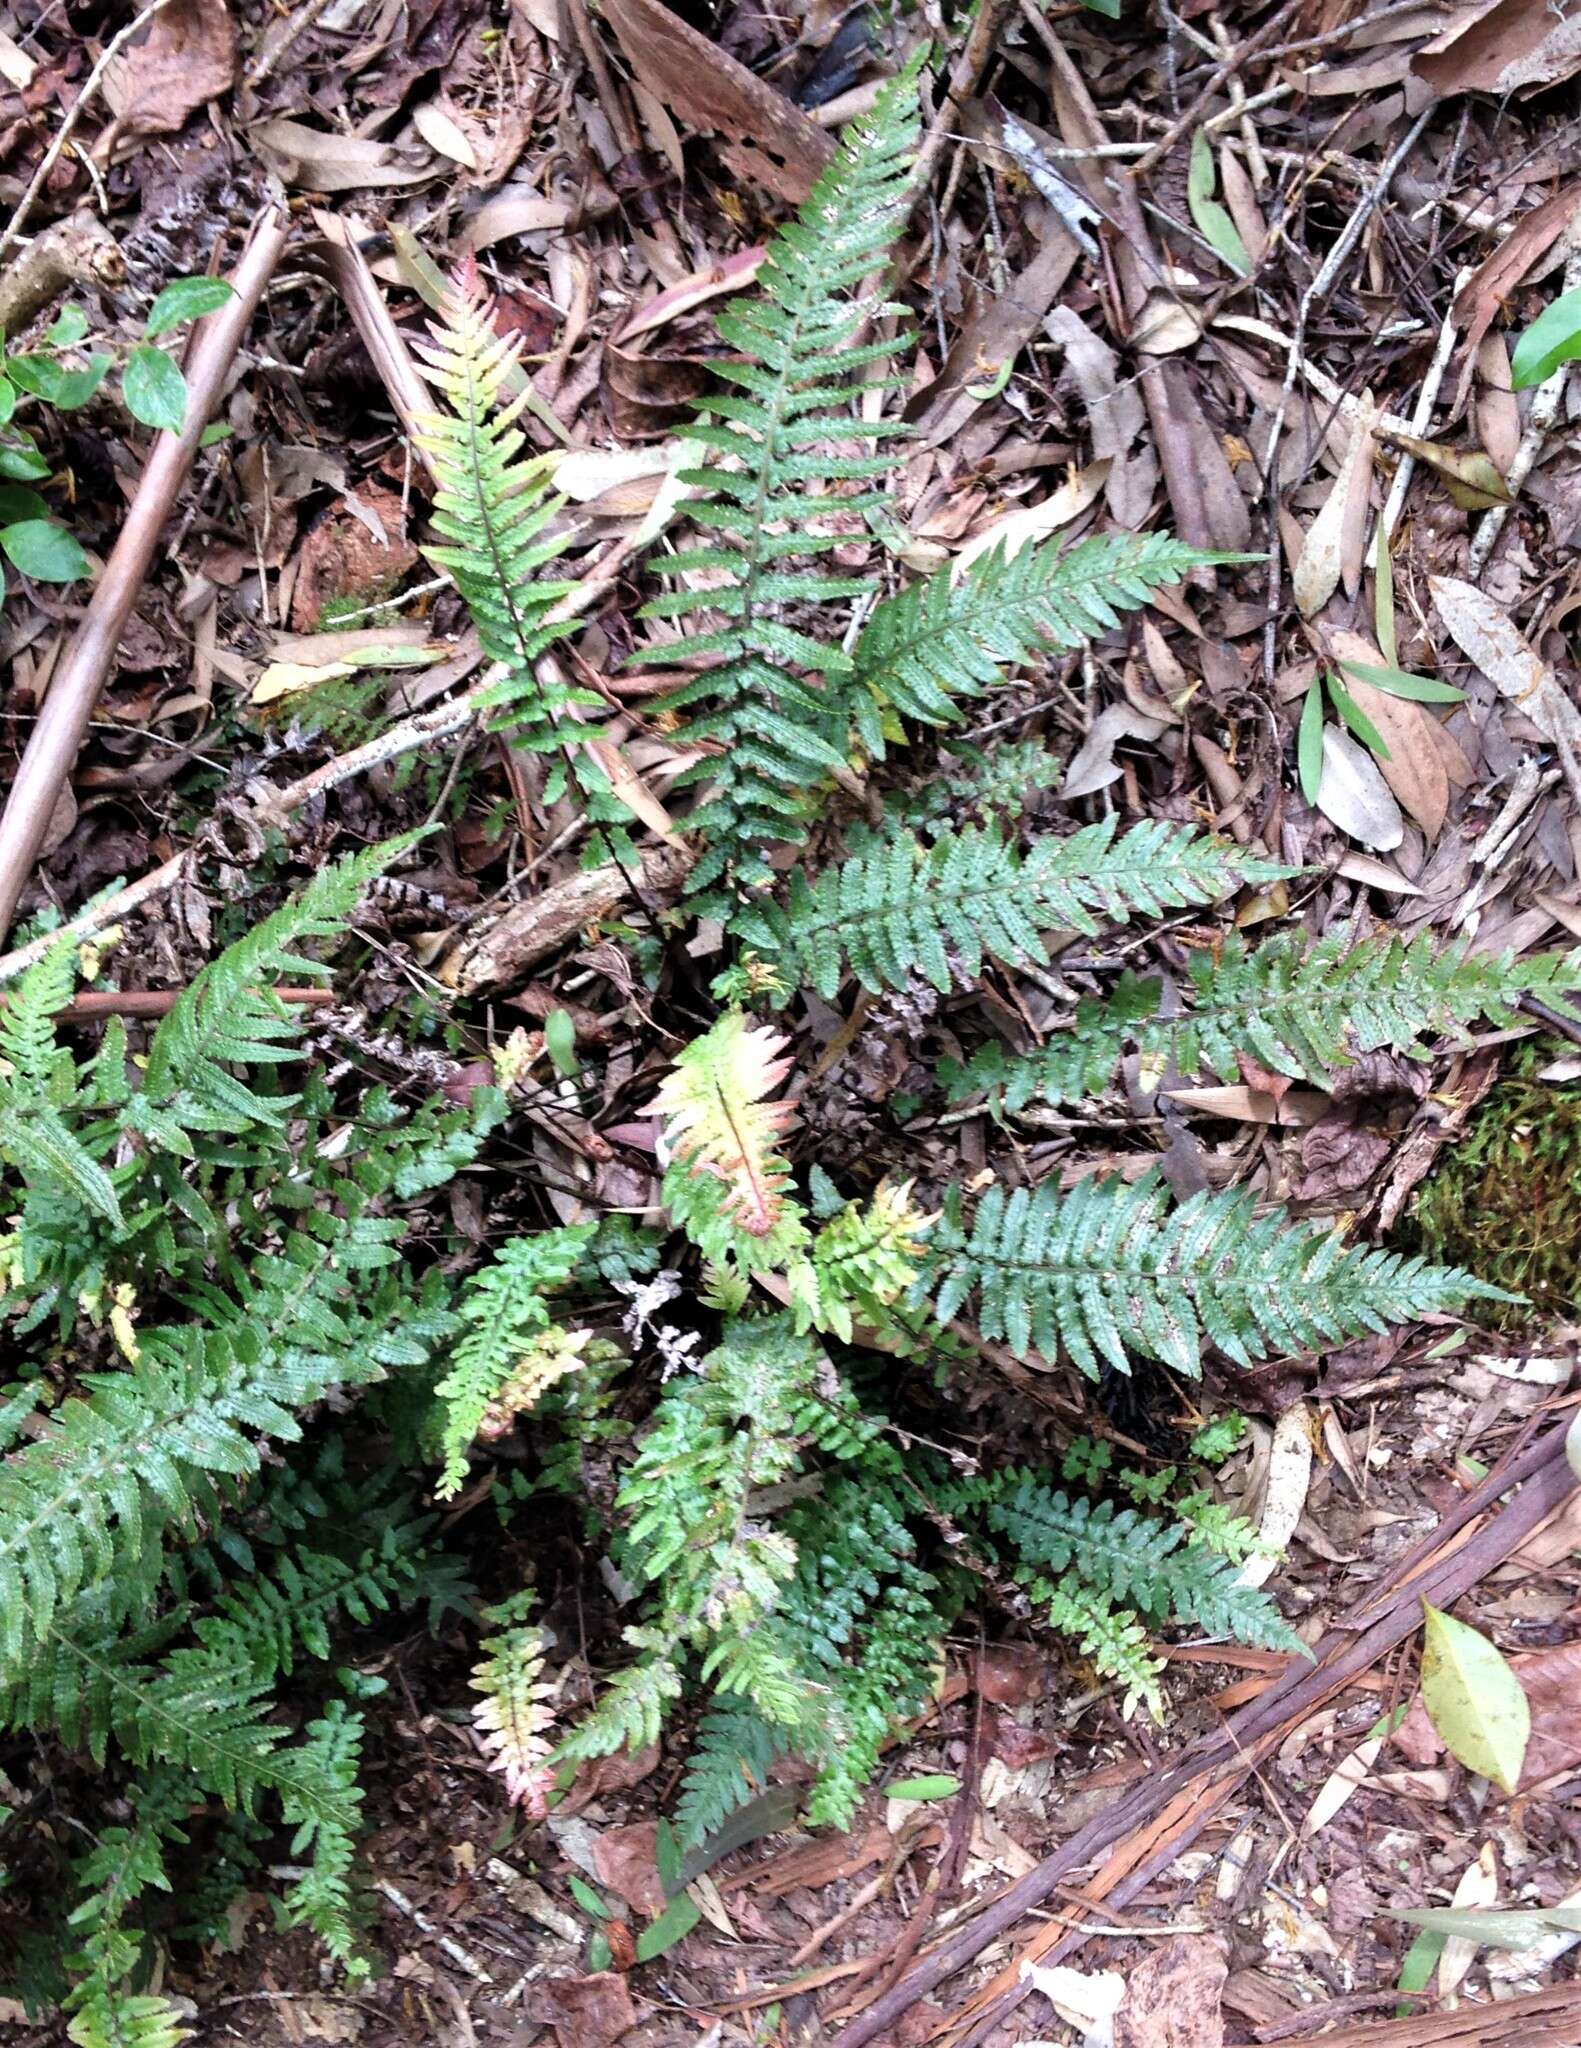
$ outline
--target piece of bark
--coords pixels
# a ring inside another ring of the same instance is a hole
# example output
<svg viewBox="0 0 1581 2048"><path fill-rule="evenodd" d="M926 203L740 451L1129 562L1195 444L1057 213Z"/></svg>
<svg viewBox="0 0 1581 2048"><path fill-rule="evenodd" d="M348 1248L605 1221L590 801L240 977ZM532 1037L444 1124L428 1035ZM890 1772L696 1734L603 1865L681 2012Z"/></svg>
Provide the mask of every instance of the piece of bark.
<svg viewBox="0 0 1581 2048"><path fill-rule="evenodd" d="M696 860L696 849L683 843L658 847L643 853L640 878L616 863L579 871L547 890L516 905L479 934L469 935L442 965L439 979L462 994L471 995L507 986L585 929L613 912L638 890L662 892L679 885Z"/></svg>
<svg viewBox="0 0 1581 2048"><path fill-rule="evenodd" d="M0 335L13 340L40 314L75 284L113 290L126 281L126 267L118 242L91 211L84 209L42 231L0 275Z"/></svg>

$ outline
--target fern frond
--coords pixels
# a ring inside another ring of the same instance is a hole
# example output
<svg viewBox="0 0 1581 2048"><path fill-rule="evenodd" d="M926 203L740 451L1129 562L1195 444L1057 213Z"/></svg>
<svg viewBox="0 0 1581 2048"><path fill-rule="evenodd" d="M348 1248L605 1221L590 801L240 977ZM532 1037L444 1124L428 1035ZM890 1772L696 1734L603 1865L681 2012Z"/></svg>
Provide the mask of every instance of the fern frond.
<svg viewBox="0 0 1581 2048"><path fill-rule="evenodd" d="M508 388L521 352L520 337L500 337L474 263L453 281L428 344L417 344L429 377L450 408L420 420L416 436L437 481L433 523L442 541L425 549L431 560L451 575L478 629L484 651L502 672L484 700L501 711L495 729L512 731L515 744L541 751L563 743L563 720L602 700L547 678L538 658L571 627L548 616L574 586L540 579L540 571L565 549L571 535L549 531L563 501L552 494L553 458L529 458L518 422L526 397L509 400Z"/></svg>
<svg viewBox="0 0 1581 2048"><path fill-rule="evenodd" d="M715 365L737 391L708 401L708 418L688 432L718 454L712 468L681 473L699 495L688 507L706 540L668 558L666 575L701 578L706 588L683 588L648 605L646 616L690 620L706 610L722 622L686 640L683 652L712 664L668 700L674 708L709 707L682 727L680 740L708 751L682 780L709 785L690 822L707 841L690 889L705 892L728 876L750 884L766 877L758 850L767 841L796 836L808 813L809 786L845 766L842 748L827 736L833 705L819 679L849 673L851 658L783 618L784 610L841 603L869 589L868 580L828 574L815 560L849 540L850 524L883 504L888 456L837 454L838 447L879 442L905 430L897 423L864 421L855 410L868 368L893 352L894 341L857 342L860 329L892 308L852 289L881 269L905 219L907 158L917 132L915 64L881 91L870 112L852 123L798 218L776 234L758 278L761 297L720 315L717 329L731 352ZM645 649L637 659L675 661L674 642Z"/></svg>
<svg viewBox="0 0 1581 2048"><path fill-rule="evenodd" d="M772 1765L790 1752L788 1732L737 1701L713 1705L703 1717L692 1745L674 1814L675 1833L682 1849L692 1849L714 1835L731 1815L765 1789Z"/></svg>
<svg viewBox="0 0 1581 2048"><path fill-rule="evenodd" d="M1130 1353L1152 1357L1195 1377L1205 1341L1240 1365L1307 1351L1500 1294L1464 1273L1413 1258L1344 1244L1338 1233L1290 1222L1282 1210L1258 1218L1244 1193L1199 1194L1174 1210L1155 1174L1134 1184L1094 1178L1063 1196L1046 1183L1034 1191L989 1189L979 1200L969 1226L963 1221L961 1191L952 1187L926 1249L925 1270L912 1293L946 1323L975 1295L981 1333L1009 1345L1018 1357L1064 1351L1091 1377L1106 1364L1127 1372Z"/></svg>
<svg viewBox="0 0 1581 2048"><path fill-rule="evenodd" d="M1425 932L1408 942L1384 934L1362 939L1342 930L1309 946L1300 932L1282 933L1249 950L1240 934L1228 935L1217 958L1204 952L1191 956L1183 1015L1160 1017L1161 980L1125 974L1108 1002L1084 1001L1071 1027L1031 1054L1020 1057L987 1047L963 1070L962 1087L996 1089L1012 1113L1033 1099L1056 1103L1078 1099L1108 1084L1130 1045L1156 1073L1172 1063L1183 1073L1205 1070L1227 1080L1238 1073L1242 1053L1269 1069L1323 1086L1358 1054L1385 1048L1425 1059L1424 1038L1460 1033L1480 1019L1505 1027L1517 1022L1519 997L1533 994L1573 1015L1581 978L1581 953L1549 953L1522 958L1441 947Z"/></svg>
<svg viewBox="0 0 1581 2048"><path fill-rule="evenodd" d="M837 993L845 961L869 989L904 989L915 973L943 992L979 973L986 956L1012 963L1042 960L1040 933L1056 928L1093 934L1102 918L1121 923L1133 915L1214 901L1240 885L1276 879L1291 871L1245 853L1231 843L1171 823L1144 822L1118 837L1112 817L1063 839L1039 838L1025 855L994 827L942 833L929 845L910 832L895 832L810 882L801 870L793 871L787 906L755 905L739 920L741 934L780 969L783 980L807 979L828 999Z"/></svg>
<svg viewBox="0 0 1581 2048"><path fill-rule="evenodd" d="M232 1069L277 1066L296 1058L302 1029L301 1016L275 997L269 984L280 978L324 977L327 967L292 950L308 939L339 939L366 886L412 843L409 837L392 840L323 869L301 892L200 973L157 1027L150 1044L143 1086L128 1106L127 1122L163 1148L191 1156L189 1131L236 1132L257 1125L280 1127L298 1098L292 1095L262 1096Z"/></svg>
<svg viewBox="0 0 1581 2048"><path fill-rule="evenodd" d="M1162 1660L1153 1653L1146 1629L1132 1610L1119 1606L1083 1578L1072 1573L1053 1583L1028 1573L1022 1580L1030 1596L1044 1606L1046 1623L1070 1639L1100 1675L1123 1686L1122 1715L1128 1717L1140 1700L1156 1718L1163 1714Z"/></svg>
<svg viewBox="0 0 1581 2048"><path fill-rule="evenodd" d="M56 1041L54 1019L72 998L77 976L77 949L70 937L63 937L0 999L0 1156L31 1184L41 1176L60 1184L95 1214L119 1230L125 1227L119 1200L111 1175L71 1128L64 1113L79 1094L73 1062Z"/></svg>
<svg viewBox="0 0 1581 2048"><path fill-rule="evenodd" d="M925 726L945 726L959 719L958 701L979 696L1009 668L1025 664L1050 649L1071 649L1118 624L1118 614L1143 606L1157 588L1176 582L1195 566L1239 558L1203 553L1165 534L1126 534L1089 539L1066 551L1055 540L1008 556L1002 548L991 549L958 573L947 567L877 604L855 647L857 725L864 743L877 758L883 756L883 718L888 709Z"/></svg>
<svg viewBox="0 0 1581 2048"><path fill-rule="evenodd" d="M790 1279L797 1328L817 1327L851 1342L855 1318L878 1326L914 1282L923 1238L932 1220L911 1203L911 1182L894 1184L882 1183L867 1204L850 1203L820 1229L802 1269L792 1268Z"/></svg>
<svg viewBox="0 0 1581 2048"><path fill-rule="evenodd" d="M531 1819L545 1818L554 1775L548 1765L552 1747L545 1735L556 1718L547 1703L554 1689L542 1677L547 1647L543 1629L526 1623L530 1595L484 1611L484 1618L496 1627L479 1645L485 1655L472 1671L470 1687L483 1696L473 1708L473 1720L492 1769L503 1773L508 1798L521 1804Z"/></svg>
<svg viewBox="0 0 1581 2048"><path fill-rule="evenodd" d="M284 1821L296 1830L289 1845L293 1858L309 1855L308 1871L289 1886L284 1901L287 1924L308 1927L355 1985L371 1974L371 1963L362 1952L354 1922L352 1881L363 1794L358 1778L363 1727L362 1716L335 1699L322 1717L308 1724L303 1742L287 1753L290 1773L280 1787Z"/></svg>
<svg viewBox="0 0 1581 2048"><path fill-rule="evenodd" d="M767 1264L789 1245L782 1224L797 1221L786 1194L790 1165L775 1148L792 1120L790 1106L766 1100L791 1070L782 1035L750 1023L742 1012L728 1010L708 1032L682 1050L651 1107L665 1119L664 1140L670 1158L662 1191L671 1211L714 1261L743 1256Z"/></svg>
<svg viewBox="0 0 1581 2048"><path fill-rule="evenodd" d="M173 2006L160 1995L133 1992L126 1987L139 1963L144 1938L126 1926L128 1916L146 1892L171 1890L164 1857L164 1838L188 1839L167 1815L139 1812L133 1826L104 1829L92 1850L75 1864L74 1877L83 1896L68 1920L83 1945L66 1963L76 1980L66 2002L70 2016L66 2037L78 2048L175 2048L192 2037Z"/></svg>
<svg viewBox="0 0 1581 2048"><path fill-rule="evenodd" d="M562 1372L543 1373L564 1350L544 1349L544 1341L553 1326L544 1296L570 1280L596 1234L596 1224L567 1226L507 1241L491 1264L467 1279L457 1309L465 1330L455 1344L448 1372L434 1390L442 1411L438 1434L443 1470L435 1488L439 1499L452 1499L465 1481L469 1449L483 1428L490 1411L529 1360L537 1362L528 1375L539 1380L532 1401ZM560 1370L569 1370L580 1360L569 1358Z"/></svg>

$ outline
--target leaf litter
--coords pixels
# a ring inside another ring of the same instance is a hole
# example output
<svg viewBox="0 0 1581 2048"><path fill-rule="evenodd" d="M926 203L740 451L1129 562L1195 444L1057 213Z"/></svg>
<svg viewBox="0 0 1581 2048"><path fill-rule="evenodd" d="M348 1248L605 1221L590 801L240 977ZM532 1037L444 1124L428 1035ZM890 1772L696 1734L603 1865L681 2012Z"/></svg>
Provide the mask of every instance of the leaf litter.
<svg viewBox="0 0 1581 2048"><path fill-rule="evenodd" d="M1478 887L1465 934L1477 947L1536 947L1581 894L1581 733L1571 598L1581 513L1575 377L1519 491L1485 418L1529 432L1531 401L1493 379L1555 300L1575 201L1564 112L1542 97L1581 68L1573 23L1535 0L1462 10L1019 11L992 1L938 43L927 165L897 287L922 333L895 546L956 565L1016 536L1157 527L1259 559L1205 574L1078 656L1051 652L893 787L958 805L965 748L1037 743L1058 771L1013 792L1029 813L1201 819L1305 872L1294 902L1312 938L1348 925L1444 932ZM911 34L902 18L847 39L838 9L484 6L168 5L116 55L45 182L34 229L85 208L112 230L127 276L85 288L96 330L129 349L171 275L219 273L276 181L339 218L383 293L394 350L422 332L412 265L481 255L503 319L528 330L533 444L566 447L579 567L642 529L681 461L675 435L718 382L715 302L752 286L765 241ZM265 856L254 796L336 752L307 705L373 675L354 734L392 726L460 647L454 593L417 590L405 520L425 515L368 331L351 321L305 210L198 483L145 590L35 894L69 908L210 833L205 886L129 923L115 972L131 988L178 984ZM1026 1961L1028 2000L996 2039L1067 2025L1142 2048L1282 2039L1392 2007L1408 1942L1388 1916L1509 1907L1524 1945L1571 1929L1575 1847L1553 1804L1581 1752L1569 1707L1577 1638L1562 1565L1494 1573L1418 1647L1321 1708L1206 1836L1106 1912L1069 1964ZM879 1843L744 1835L711 1870L691 1927L653 1964L633 1960L662 1900L658 1764L584 1785L588 1856L637 1923L609 1969L590 1969L564 1844L517 1835L465 1732L464 1630L392 1640L369 1854L452 1946L389 1907L376 1938L419 1964L327 2006L356 2039L407 2040L415 1998L429 2039L529 2020L572 2042L753 2041L762 2013L821 2004L828 2039L860 2014L950 1846L950 1816ZM685 765L624 668L636 595L616 573L565 657L622 708L613 761L645 833L646 875L579 882L568 817L520 758L475 737L448 792L448 755L414 789L389 767L326 789L275 831L304 864L434 814L420 901L389 911L355 1003L379 1015L429 976L574 1021L582 1071L522 1141L529 1168L597 1205L641 1213L654 1191L635 1107L652 1092L660 1040L630 951L678 864L668 792ZM1261 1521L1297 1619L1350 1612L1465 1489L1464 1459L1491 1466L1566 1389L1485 1371L1431 1328L1373 1362L1336 1355L1114 1393L1099 1430L1156 1467L1179 1450L1156 1420L1205 1400L1250 1411L1257 1427L1213 1483ZM992 1790L1001 1865L1028 1864L1269 1674L1252 1655L1209 1640L1170 1667L1179 1729L1149 1732L1081 1680L991 1699L980 1659L1042 1640L988 1608L964 1619L934 1701L895 1751L899 1777ZM1021 1036L1055 1027L1091 972L1077 949L1040 976L992 978L945 1009L796 1013L823 1065L802 1106L829 1157L886 1159L892 1110L985 1014ZM1302 1183L1327 1095L1308 1089L1288 1120L1267 1087L1148 1090L1134 1073L1095 1104L1097 1149L1125 1175L1159 1157L1270 1202ZM4 172L19 198L103 45L25 0L0 13ZM1367 1216L1461 1071L1442 1045L1421 1101L1380 1092L1347 1109L1360 1179L1309 1200L1323 1220ZM1076 1405L1063 1367L1024 1387L960 1368L936 1426L1041 1451L1068 1444ZM171 1976L201 2013L306 1981L305 1951L245 1909L237 1944L172 1951ZM40 560L5 609L12 735L45 699L70 614ZM61 440L80 545L101 559L118 529L124 420L85 410ZM1501 2040L1462 2025L1491 1979L1461 1917L1412 2039ZM1413 1762L1378 1722L1420 1685L1459 1761ZM984 1169L1001 1140L977 1110L916 1140ZM1183 926L1138 962L1173 994L1214 932ZM1290 680L1321 644L1370 739ZM1020 1132L1059 1173L1085 1171L1066 1116ZM559 1931L514 1906L497 1874L536 1865ZM594 1569L590 1668L607 1663L621 1617ZM1411 430L1445 321L1454 329L1446 387ZM1421 464L1378 555L1389 485L1404 454ZM1485 571L1471 568L1478 521L1514 499ZM927 2022L982 1988L971 1972L914 2009ZM482 995L458 1011L469 1056L491 1044ZM1499 1996L1562 1993L1557 1958ZM523 904L517 937L477 913L511 893ZM1382 174L1423 103L1430 120L1385 187ZM1426 675L1465 693L1416 699L1390 681ZM826 1929L805 1991L787 1960ZM1521 1788L1475 1798L1465 1769ZM1209 1879L1213 1924L1182 1933ZM456 1963L488 1942L487 1985Z"/></svg>

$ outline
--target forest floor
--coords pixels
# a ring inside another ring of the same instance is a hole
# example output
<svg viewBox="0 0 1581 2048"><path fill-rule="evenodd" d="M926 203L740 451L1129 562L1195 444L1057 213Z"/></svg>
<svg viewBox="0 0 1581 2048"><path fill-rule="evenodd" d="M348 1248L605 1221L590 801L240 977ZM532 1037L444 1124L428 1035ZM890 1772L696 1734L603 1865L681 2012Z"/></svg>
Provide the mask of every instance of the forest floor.
<svg viewBox="0 0 1581 2048"><path fill-rule="evenodd" d="M0 9L0 207L10 214L71 119L24 229L73 222L74 255L24 312L32 333L70 301L123 354L170 277L228 270L260 209L284 194L291 238L232 368L216 441L174 511L21 910L65 912L196 847L174 883L124 920L115 977L123 989L175 989L299 869L432 816L443 825L323 1026L324 1056L391 1071L390 1018L459 1026L465 1057L563 1010L578 1024L579 1075L517 1126L519 1166L561 1216L651 1199L631 1083L652 1048L638 930L583 932L470 1001L443 983L458 934L576 871L578 853L524 763L476 724L268 814L265 796L474 679L481 659L455 596L419 558L426 498L376 346L380 319L420 336L437 276L472 255L532 365L534 442L568 450L576 577L646 519L719 348L712 317L900 52L925 34L954 93L924 107L928 167L898 285L921 330L900 499L910 565L936 566L1008 520L1039 534L1158 526L1255 561L1169 592L1085 653L1053 657L979 706L962 737L997 749L1031 816L1196 819L1305 870L1240 913L1243 925L1298 909L1311 933L1362 920L1520 952L1580 937L1581 374L1513 393L1511 341L1581 269L1581 35L1546 1L1120 0L1118 16L1029 0L978 0L977 13L693 0L682 31L657 0L174 1L83 90L126 9L13 0ZM1135 1715L1032 1627L989 1610L964 1617L936 1703L894 1752L889 1778L958 1780L952 1800L870 1797L851 1834L749 1839L696 1881L703 1920L655 1961L592 1974L574 1874L644 1927L674 1763L656 1750L592 1769L542 1827L513 1812L469 1725L470 1630L390 1632L366 1773L380 1980L349 1993L248 1894L229 1943L178 1953L165 1988L196 2003L200 2040L723 2048L836 2041L885 1990L1078 1829L1258 1698L1287 1660L1216 1644L1177 1647L1164 1726ZM1470 1776L1415 1708L1412 1638L1280 1728L1189 1838L1071 1878L891 2021L884 2041L1201 2048L1248 2042L1581 2043L1574 1940L1517 1953L1421 1947L1393 1910L1450 1903L1555 1906L1581 1886L1581 1525L1573 1502L1482 1570L1455 1610L1507 1651L1533 1699L1534 1745L1513 1798ZM1105 1433L1146 1460L1211 1408L1247 1416L1221 1495L1285 1545L1273 1589L1305 1637L1359 1610L1568 1396L1581 1254L1581 1055L1532 1027L1486 1032L1427 1063L1363 1061L1329 1094L1245 1066L1239 1083L1153 1094L1138 1074L1084 1114L1020 1123L1015 1139L1047 1174L1165 1167L1176 1190L1237 1185L1525 1285L1537 1310L1500 1328L1416 1328L1192 1387L1156 1371L1106 1395ZM812 999L793 1013L809 1078L797 1108L824 1165L982 1168L1006 1137L984 1111L916 1118L919 1064L948 1049L949 1022L891 1005L871 1030ZM622 665L642 589L616 572L569 644L578 673L620 706L610 728L646 833L669 832L678 753ZM1320 677L1347 657L1378 662L1372 535L1390 521L1400 666L1463 689L1452 709L1352 685L1387 760L1327 714L1329 770L1302 795L1296 726ZM120 529L149 438L107 391L47 429L71 532L101 558ZM989 1361L951 1386L942 1423L960 1439L1032 1444L1080 1423L1091 1391L1064 1366L1008 1384ZM0 757L13 766L81 609L81 589L10 576ZM613 1655L615 1617L570 1613L583 1670ZM510 1581L486 1501L462 1497L487 1575ZM361 250L383 307L360 320L335 245ZM921 800L950 767L932 743L891 779ZM1476 615L1451 634L1429 579L1468 585ZM1042 1989L1021 1975L1086 1920ZM51 2040L12 2009L0 2039Z"/></svg>

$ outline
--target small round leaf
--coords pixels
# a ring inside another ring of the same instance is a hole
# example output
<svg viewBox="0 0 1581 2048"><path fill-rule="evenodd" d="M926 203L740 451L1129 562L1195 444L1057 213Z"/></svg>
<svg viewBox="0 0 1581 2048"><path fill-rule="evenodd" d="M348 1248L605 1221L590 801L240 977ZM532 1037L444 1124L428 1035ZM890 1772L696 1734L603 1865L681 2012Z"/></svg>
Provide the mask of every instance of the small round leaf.
<svg viewBox="0 0 1581 2048"><path fill-rule="evenodd" d="M234 295L233 288L227 281L213 276L196 276L173 280L156 296L145 323L145 334L151 341L182 324L219 309Z"/></svg>
<svg viewBox="0 0 1581 2048"><path fill-rule="evenodd" d="M184 421L187 397L186 383L180 368L165 351L148 345L141 345L132 352L123 375L123 395L128 411L144 425L179 433Z"/></svg>
<svg viewBox="0 0 1581 2048"><path fill-rule="evenodd" d="M50 475L50 465L29 442L0 446L0 478L15 481L37 481Z"/></svg>
<svg viewBox="0 0 1581 2048"><path fill-rule="evenodd" d="M20 573L36 581L66 583L88 576L90 564L79 544L66 529L49 520L33 518L0 528L0 548Z"/></svg>

